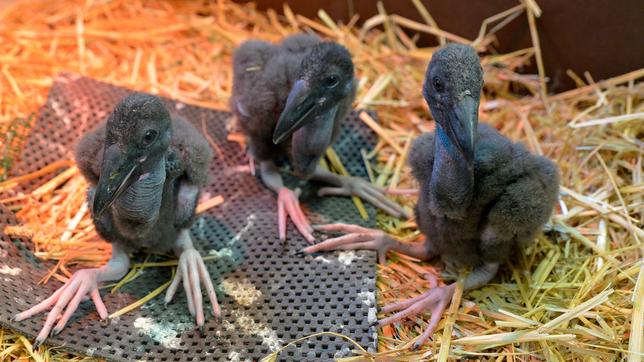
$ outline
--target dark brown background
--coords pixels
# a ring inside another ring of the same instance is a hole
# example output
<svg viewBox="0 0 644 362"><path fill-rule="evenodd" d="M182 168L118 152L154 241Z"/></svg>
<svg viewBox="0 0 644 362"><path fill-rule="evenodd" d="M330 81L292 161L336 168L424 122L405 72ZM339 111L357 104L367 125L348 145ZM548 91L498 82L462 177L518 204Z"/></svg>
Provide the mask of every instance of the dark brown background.
<svg viewBox="0 0 644 362"><path fill-rule="evenodd" d="M551 78L548 91L560 91L573 87L573 83L565 73L566 69L571 69L582 77L584 71L589 71L595 80L604 79L644 67L644 1L640 0L536 0L543 12L537 21L547 75ZM426 7L441 28L471 40L477 36L482 20L517 5L518 0L422 0ZM288 2L293 11L311 18L317 18L317 10L322 7L334 19L347 22L350 17L349 8L352 1L354 11L363 21L377 13L376 1L368 0L307 0ZM526 15L522 14L498 33L498 52L503 53L532 46ZM417 21L424 22L410 0L383 0L387 13L394 13ZM284 0L255 0L260 9L272 8L281 13ZM429 46L438 44L432 35L422 35L419 45ZM525 72L537 72L533 63Z"/></svg>

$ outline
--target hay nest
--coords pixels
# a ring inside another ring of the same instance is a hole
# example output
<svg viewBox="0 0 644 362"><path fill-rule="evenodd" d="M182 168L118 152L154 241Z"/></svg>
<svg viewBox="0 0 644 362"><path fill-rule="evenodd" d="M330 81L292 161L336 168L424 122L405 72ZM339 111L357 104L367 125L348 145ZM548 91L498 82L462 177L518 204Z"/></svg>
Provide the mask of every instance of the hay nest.
<svg viewBox="0 0 644 362"><path fill-rule="evenodd" d="M105 262L110 247L97 237L83 207L82 179L68 160L41 172L67 169L27 196L13 190L24 179L10 177L9 170L57 73L67 70L126 87L159 94L204 107L226 109L232 81L231 55L234 48L249 37L274 41L297 31L313 32L342 43L352 51L360 82L356 106L376 109L382 121L379 125L362 118L381 138L374 152L364 155L374 182L400 193L399 201L411 207L415 198L408 190L416 187L404 162L411 139L434 126L420 91L426 64L435 48L420 48L409 31L435 35L441 43L449 41L473 44L481 53L486 75L479 119L492 124L513 140L524 142L532 151L555 160L560 167L562 184L559 204L544 233L532 247L508 263L489 286L465 294L442 320L434 339L413 353L406 349L426 325L426 318L417 318L381 330L378 355L370 355L356 348L357 356L349 360L391 360L410 361L469 357L501 360L528 359L567 360L628 359L638 362L644 353L643 338L644 265L642 259L644 184L642 174L644 115L644 83L635 82L644 75L644 69L596 83L590 74L576 75L569 71L579 88L556 95L547 95L535 20L542 13L533 0L526 0L483 23L477 39L467 39L442 31L418 0L412 0L425 21L417 22L389 13L378 3L379 14L356 27L357 16L347 24L337 24L322 10L314 20L295 14L285 5L283 13L258 11L253 4L116 0L108 2L78 1L23 1L0 13L0 153L0 175L8 180L0 184L0 202L19 212L23 225L5 232L32 236L38 256L59 261L48 276L64 280L70 274L68 267L90 266ZM379 305L420 294L427 289L426 273L439 274L432 266L398 254L389 254L388 265L378 269ZM85 360L41 345L36 351L25 337L0 329L0 359L33 359L39 361L62 359ZM508 54L494 53L495 31L518 16L528 16L534 46ZM378 215L381 228L411 243L420 237L415 224ZM533 60L538 65L539 75L520 74L516 71ZM55 203L64 213L40 216L33 210L50 208ZM34 228L48 216L48 228ZM275 361L277 353L266 357Z"/></svg>

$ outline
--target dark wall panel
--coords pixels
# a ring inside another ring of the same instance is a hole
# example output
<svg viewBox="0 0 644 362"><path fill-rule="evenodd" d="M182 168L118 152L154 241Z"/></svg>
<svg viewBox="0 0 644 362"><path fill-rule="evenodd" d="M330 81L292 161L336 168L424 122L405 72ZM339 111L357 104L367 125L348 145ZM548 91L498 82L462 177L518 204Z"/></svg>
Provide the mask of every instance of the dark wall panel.
<svg viewBox="0 0 644 362"><path fill-rule="evenodd" d="M560 91L573 87L573 83L565 74L566 69L571 69L581 76L584 71L589 71L597 81L644 67L644 2L640 0L621 0L613 1L591 0L537 0L544 13L537 20L547 74L551 79L549 86L551 91ZM470 39L476 38L482 20L518 4L516 0L423 0L426 6L441 28ZM315 19L318 8L324 8L333 18L346 22L351 17L350 8L364 20L377 13L376 1L366 0L341 0L335 1L307 0L287 2L295 12ZM530 35L525 15L521 15L499 33L498 51L504 53L531 46ZM383 0L386 10L418 21L423 21L411 1ZM272 8L281 12L283 0L256 0L261 9ZM431 36L423 36L420 40L420 45L434 45L437 41ZM536 72L534 64L525 72Z"/></svg>

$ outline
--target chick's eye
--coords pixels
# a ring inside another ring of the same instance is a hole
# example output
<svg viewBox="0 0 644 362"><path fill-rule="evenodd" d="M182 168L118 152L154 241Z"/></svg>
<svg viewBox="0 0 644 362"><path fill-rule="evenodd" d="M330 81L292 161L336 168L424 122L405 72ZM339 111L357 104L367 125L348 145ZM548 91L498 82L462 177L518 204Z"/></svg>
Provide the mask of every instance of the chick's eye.
<svg viewBox="0 0 644 362"><path fill-rule="evenodd" d="M433 86L436 91L441 92L443 91L443 84L440 79L436 78L434 78L433 81Z"/></svg>
<svg viewBox="0 0 644 362"><path fill-rule="evenodd" d="M149 145L154 142L157 136L157 132L154 130L148 130L143 137L142 142L145 145Z"/></svg>
<svg viewBox="0 0 644 362"><path fill-rule="evenodd" d="M339 82L339 80L337 76L335 75L330 75L325 79L325 83L326 87L331 88L335 87Z"/></svg>

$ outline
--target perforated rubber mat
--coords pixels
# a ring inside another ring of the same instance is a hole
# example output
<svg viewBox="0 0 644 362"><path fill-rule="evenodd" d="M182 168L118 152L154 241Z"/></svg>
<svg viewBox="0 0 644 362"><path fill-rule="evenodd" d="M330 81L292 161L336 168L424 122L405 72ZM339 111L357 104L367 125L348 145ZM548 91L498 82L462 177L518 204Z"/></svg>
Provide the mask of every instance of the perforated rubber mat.
<svg viewBox="0 0 644 362"><path fill-rule="evenodd" d="M285 343L316 332L332 331L348 335L366 348L375 349L376 330L368 326L375 318L375 254L371 252L351 252L302 257L293 254L307 244L289 222L286 248L277 237L276 197L243 167L248 163L238 143L226 141L231 120L229 114L165 100L168 108L191 121L201 130L203 125L219 149L211 166L212 182L206 191L225 197L225 203L200 216L190 230L198 248L205 255L219 255L216 260L205 262L217 288L217 293L223 312L223 321L217 322L208 314L203 337L196 328L188 311L182 288L166 308L161 294L139 309L113 320L107 326L100 321L91 301L84 302L63 331L46 342L71 350L112 360L144 360L167 361L210 360L237 361L258 360ZM65 74L57 77L19 161L12 173L16 175L34 171L54 161L71 158L74 145L84 132L106 117L118 101L131 91L75 75ZM33 338L43 325L46 313L19 323L10 322L11 316L46 298L62 284L54 280L43 286L37 284L49 267L32 256L29 240L8 237L1 233L5 225L17 224L15 216L0 204L0 324ZM301 199L314 223L337 221L364 224L350 198L319 198L315 196L316 185L299 184L304 189ZM376 137L352 114L344 124L341 138L334 146L351 174L365 176L359 149L372 147ZM115 294L101 291L108 311L113 312L146 295L171 277L169 268L150 268ZM348 355L352 346L342 339L324 336L284 350L278 360L322 361ZM376 211L367 204L370 220L372 224ZM27 190L45 179L37 179L24 186ZM289 178L292 187L297 181Z"/></svg>

